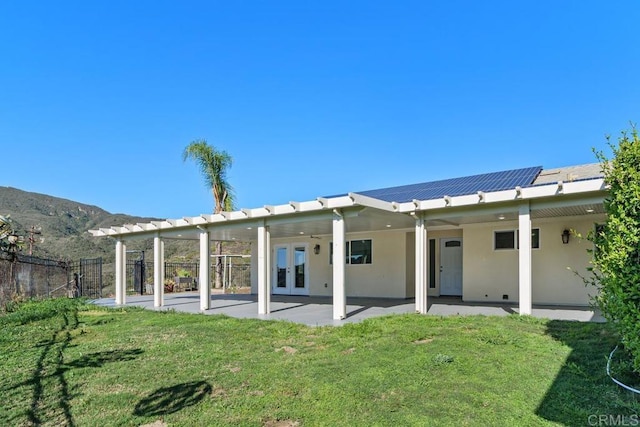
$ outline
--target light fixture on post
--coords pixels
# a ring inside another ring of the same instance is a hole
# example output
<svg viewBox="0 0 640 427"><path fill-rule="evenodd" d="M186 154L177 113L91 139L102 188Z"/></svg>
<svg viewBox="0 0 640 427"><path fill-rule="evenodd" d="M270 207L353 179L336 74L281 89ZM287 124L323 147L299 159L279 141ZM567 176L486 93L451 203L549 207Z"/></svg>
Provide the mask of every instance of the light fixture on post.
<svg viewBox="0 0 640 427"><path fill-rule="evenodd" d="M316 255L320 253L320 245L318 244L317 243L314 247L314 252Z"/></svg>
<svg viewBox="0 0 640 427"><path fill-rule="evenodd" d="M569 243L570 235L570 231L567 229L565 229L562 234L562 242L563 244L567 244Z"/></svg>

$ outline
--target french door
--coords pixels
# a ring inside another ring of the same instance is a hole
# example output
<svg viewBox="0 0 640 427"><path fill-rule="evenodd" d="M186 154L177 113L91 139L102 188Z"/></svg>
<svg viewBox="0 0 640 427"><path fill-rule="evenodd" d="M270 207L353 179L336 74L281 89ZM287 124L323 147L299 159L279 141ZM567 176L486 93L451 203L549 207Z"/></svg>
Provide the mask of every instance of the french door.
<svg viewBox="0 0 640 427"><path fill-rule="evenodd" d="M294 243L292 244L280 244L274 245L273 267L272 274L272 294L297 295L309 295L308 248L307 243Z"/></svg>

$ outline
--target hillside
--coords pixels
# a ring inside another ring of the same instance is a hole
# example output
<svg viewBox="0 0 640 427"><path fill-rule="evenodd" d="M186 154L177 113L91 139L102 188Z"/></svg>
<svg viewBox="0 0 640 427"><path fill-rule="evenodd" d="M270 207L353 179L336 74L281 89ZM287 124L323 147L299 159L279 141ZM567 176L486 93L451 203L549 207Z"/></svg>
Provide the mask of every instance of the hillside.
<svg viewBox="0 0 640 427"><path fill-rule="evenodd" d="M10 216L19 235L27 236L31 227L40 227L41 234L35 236L33 255L46 258L72 260L87 258L103 257L106 263L114 260L114 240L110 238L94 238L88 233L89 229L121 225L128 223L148 222L156 219L110 213L99 207L37 193L28 192L13 188L0 186L0 215ZM198 242L172 241L168 240L165 245L165 256L167 260L195 260L198 256ZM134 249L152 251L152 239L129 242L127 249ZM235 243L226 245L225 252L232 253L248 253L248 244ZM26 255L29 250L28 243L23 250Z"/></svg>

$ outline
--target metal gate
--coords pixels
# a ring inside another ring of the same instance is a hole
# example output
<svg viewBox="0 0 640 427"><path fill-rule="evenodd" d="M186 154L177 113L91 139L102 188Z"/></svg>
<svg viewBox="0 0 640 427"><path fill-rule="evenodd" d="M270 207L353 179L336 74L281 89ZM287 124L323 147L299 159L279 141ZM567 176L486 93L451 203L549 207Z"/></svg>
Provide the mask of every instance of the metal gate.
<svg viewBox="0 0 640 427"><path fill-rule="evenodd" d="M94 259L83 259L69 264L68 276L68 282L70 285L70 290L73 296L82 296L92 298L102 298L102 258L96 258Z"/></svg>
<svg viewBox="0 0 640 427"><path fill-rule="evenodd" d="M145 259L145 251L137 250L129 250L126 254L138 254L138 259L127 256L126 269L126 288L128 293L136 293L142 295L145 293L146 275L147 269Z"/></svg>

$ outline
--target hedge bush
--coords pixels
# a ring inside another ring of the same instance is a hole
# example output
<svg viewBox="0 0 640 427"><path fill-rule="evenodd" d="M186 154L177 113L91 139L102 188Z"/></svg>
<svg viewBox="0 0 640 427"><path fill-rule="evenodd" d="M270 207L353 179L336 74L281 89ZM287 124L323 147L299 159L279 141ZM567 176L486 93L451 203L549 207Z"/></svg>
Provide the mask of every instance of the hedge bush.
<svg viewBox="0 0 640 427"><path fill-rule="evenodd" d="M598 287L599 291L596 300L604 316L613 324L620 334L625 349L631 354L634 370L640 373L640 141L635 125L628 131L623 131L618 140L617 146L609 142L614 157L610 160L601 152L595 152L601 164L605 181L610 188L604 203L607 219L606 223L596 228L591 237L594 244L590 282Z"/></svg>

